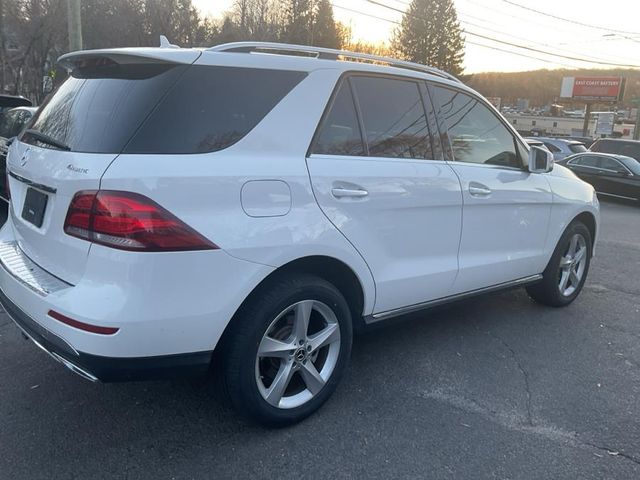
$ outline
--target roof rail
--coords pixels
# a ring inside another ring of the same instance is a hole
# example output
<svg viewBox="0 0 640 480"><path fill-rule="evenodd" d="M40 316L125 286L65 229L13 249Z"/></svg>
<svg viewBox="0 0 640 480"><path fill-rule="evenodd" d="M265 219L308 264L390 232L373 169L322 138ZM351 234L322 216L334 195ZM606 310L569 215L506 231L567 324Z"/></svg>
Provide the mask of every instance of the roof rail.
<svg viewBox="0 0 640 480"><path fill-rule="evenodd" d="M461 82L456 77L436 68L415 63L382 56L318 47L266 42L235 42L213 46L206 51L219 52L252 53L262 53L288 55L299 55L322 59L347 61L352 60L361 61L365 61L373 63L382 63L394 67L423 72L439 76L443 78L457 82Z"/></svg>

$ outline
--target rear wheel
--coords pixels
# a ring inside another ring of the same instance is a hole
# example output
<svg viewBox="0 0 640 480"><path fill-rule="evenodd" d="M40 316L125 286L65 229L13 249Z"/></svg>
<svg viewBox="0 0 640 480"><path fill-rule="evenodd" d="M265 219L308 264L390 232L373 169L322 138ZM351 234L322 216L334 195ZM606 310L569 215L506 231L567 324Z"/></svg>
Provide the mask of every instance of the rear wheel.
<svg viewBox="0 0 640 480"><path fill-rule="evenodd" d="M352 326L349 308L342 294L329 282L311 275L291 275L272 282L266 290L250 299L237 315L225 341L223 383L232 405L241 414L256 422L272 426L283 426L300 421L318 409L334 391L348 363L352 339Z"/></svg>
<svg viewBox="0 0 640 480"><path fill-rule="evenodd" d="M590 232L586 226L580 221L574 221L565 231L557 245L553 255L543 274L543 279L540 283L527 287L527 291L534 300L543 304L556 307L566 306L575 300L584 286L589 269L592 253L592 240Z"/></svg>

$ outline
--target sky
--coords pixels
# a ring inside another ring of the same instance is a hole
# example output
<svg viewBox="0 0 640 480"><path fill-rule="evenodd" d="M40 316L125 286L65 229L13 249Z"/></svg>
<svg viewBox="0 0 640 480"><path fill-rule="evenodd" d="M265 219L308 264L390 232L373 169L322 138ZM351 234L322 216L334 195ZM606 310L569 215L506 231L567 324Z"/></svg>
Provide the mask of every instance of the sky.
<svg viewBox="0 0 640 480"><path fill-rule="evenodd" d="M640 66L640 0L500 0L454 0L466 39L464 68L466 73L490 71L523 71L544 68L612 68L609 64ZM374 0L386 6L376 5L367 0L332 0L336 19L352 27L353 39L377 43L388 41L403 14L394 10L405 10L410 0ZM233 5L233 0L193 0L195 5L206 15L220 17ZM539 51L521 49L495 40L528 47ZM513 4L548 13L544 16ZM556 55L575 58L561 58ZM518 53L508 53L497 49Z"/></svg>

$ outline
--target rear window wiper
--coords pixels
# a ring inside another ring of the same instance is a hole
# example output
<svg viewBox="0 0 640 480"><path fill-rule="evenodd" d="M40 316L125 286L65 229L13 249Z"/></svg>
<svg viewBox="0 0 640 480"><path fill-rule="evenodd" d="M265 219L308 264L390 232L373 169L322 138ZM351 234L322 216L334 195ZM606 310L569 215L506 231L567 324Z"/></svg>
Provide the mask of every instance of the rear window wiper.
<svg viewBox="0 0 640 480"><path fill-rule="evenodd" d="M24 134L28 135L32 137L39 142L44 143L62 150L66 151L70 151L71 149L69 146L41 132L36 130L30 129L24 130Z"/></svg>

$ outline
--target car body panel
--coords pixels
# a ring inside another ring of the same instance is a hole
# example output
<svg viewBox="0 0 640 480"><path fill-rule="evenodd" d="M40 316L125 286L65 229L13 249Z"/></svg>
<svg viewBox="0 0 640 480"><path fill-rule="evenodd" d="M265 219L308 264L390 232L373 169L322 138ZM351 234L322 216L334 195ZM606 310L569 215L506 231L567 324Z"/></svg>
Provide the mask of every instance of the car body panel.
<svg viewBox="0 0 640 480"><path fill-rule="evenodd" d="M513 280L541 272L538 267L545 253L544 249L553 197L549 184L544 175L536 174L522 170L482 165L453 162L452 167L460 177L464 201L464 215L462 239L459 252L460 269L453 292L459 293ZM475 184L489 189L491 193L485 196L473 196L470 187Z"/></svg>

